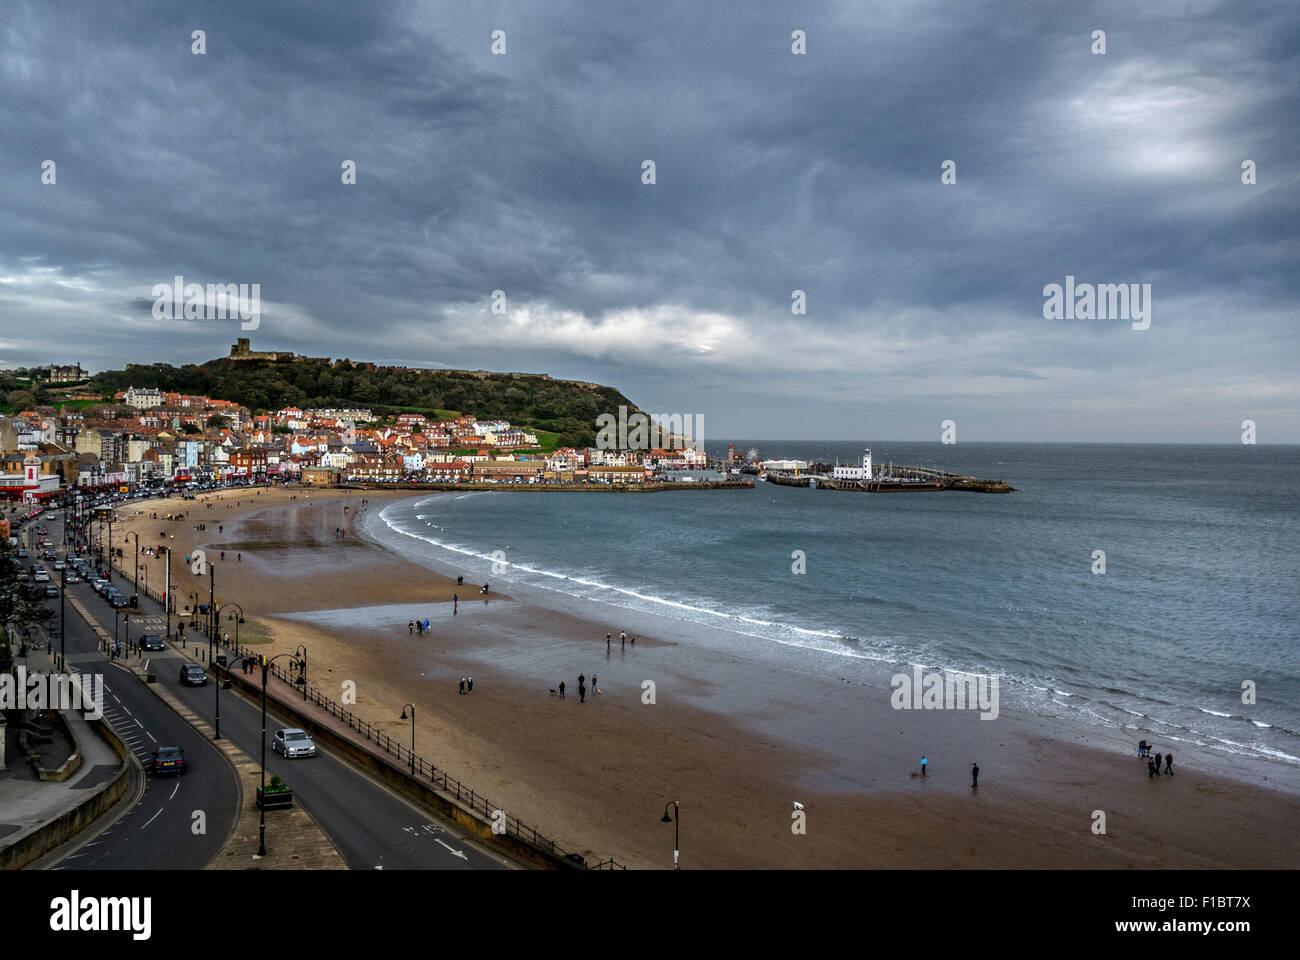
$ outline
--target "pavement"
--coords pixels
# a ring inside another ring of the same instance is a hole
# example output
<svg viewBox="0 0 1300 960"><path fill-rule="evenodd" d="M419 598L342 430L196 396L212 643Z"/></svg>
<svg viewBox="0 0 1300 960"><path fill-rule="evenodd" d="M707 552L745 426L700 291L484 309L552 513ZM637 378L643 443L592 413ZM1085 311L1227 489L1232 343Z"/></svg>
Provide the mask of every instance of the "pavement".
<svg viewBox="0 0 1300 960"><path fill-rule="evenodd" d="M16 753L17 725L11 723L8 729L8 769L0 781L0 849L9 846L82 803L96 789L105 787L119 771L123 761L109 744L91 726L80 711L64 711L63 715L82 755L82 764L66 782L40 781L26 758ZM28 657L17 659L17 664L26 666L29 673L55 671L54 658L42 647L29 649Z"/></svg>

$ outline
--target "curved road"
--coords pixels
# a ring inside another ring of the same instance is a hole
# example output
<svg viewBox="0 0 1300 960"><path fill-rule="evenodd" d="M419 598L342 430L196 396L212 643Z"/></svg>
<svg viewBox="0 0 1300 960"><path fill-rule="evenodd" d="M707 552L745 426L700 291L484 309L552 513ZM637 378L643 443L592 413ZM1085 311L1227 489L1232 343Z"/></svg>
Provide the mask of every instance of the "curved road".
<svg viewBox="0 0 1300 960"><path fill-rule="evenodd" d="M114 665L106 678L105 712L115 711L114 729L135 739L131 749L148 753L158 744L183 746L190 770L183 778L149 779L142 800L91 844L64 856L58 865L78 867L202 867L225 843L237 807L233 769L218 752L131 674ZM319 744L316 757L288 760L270 750L270 739L281 724L267 711L267 776L277 773L293 784L295 800L307 810L353 869L509 869L517 865L465 834L460 828L411 803ZM247 700L233 690L221 690L221 733L256 761L261 756L261 703ZM173 649L150 655L159 683L210 724L214 717L215 682L197 688L179 684L179 666L188 661ZM65 609L69 666L88 669L87 664L105 662L96 651L97 638L70 604ZM142 633L166 633L162 606L142 596L139 610L130 610L129 631L133 643ZM68 585L69 590L110 633L114 625L114 609L86 583ZM216 846L199 862L207 847L178 836L182 824L188 835L190 813L203 808L208 816L207 842ZM176 842L176 851L163 851L143 835ZM49 518L50 540L61 541L57 518ZM173 726L162 726L161 712L189 733L189 739ZM129 596L129 581L114 573L113 580ZM272 848L273 820L267 820L268 848ZM136 826L142 837L126 836Z"/></svg>

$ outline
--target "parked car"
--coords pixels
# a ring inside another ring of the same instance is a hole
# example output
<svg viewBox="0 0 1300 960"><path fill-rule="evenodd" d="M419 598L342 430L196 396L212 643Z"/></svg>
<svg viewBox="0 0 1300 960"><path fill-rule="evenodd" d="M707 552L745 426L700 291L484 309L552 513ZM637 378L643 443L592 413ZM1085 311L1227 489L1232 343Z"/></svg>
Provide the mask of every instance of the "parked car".
<svg viewBox="0 0 1300 960"><path fill-rule="evenodd" d="M179 677L181 683L185 685L198 686L206 685L208 678L206 673L201 665L188 663L181 666Z"/></svg>
<svg viewBox="0 0 1300 960"><path fill-rule="evenodd" d="M154 775L170 774L183 775L185 771L185 765L183 749L171 746L163 746L153 751L153 771Z"/></svg>
<svg viewBox="0 0 1300 960"><path fill-rule="evenodd" d="M111 606L118 608L126 607L129 602L127 598L120 593L115 592L107 596L107 598Z"/></svg>
<svg viewBox="0 0 1300 960"><path fill-rule="evenodd" d="M152 634L144 634L140 640L140 645L143 650L150 651L160 651L166 649L165 639L162 635Z"/></svg>
<svg viewBox="0 0 1300 960"><path fill-rule="evenodd" d="M273 750L282 754L287 758L307 756L315 756L316 748L313 740L304 730L297 728L287 728L276 731L273 740Z"/></svg>

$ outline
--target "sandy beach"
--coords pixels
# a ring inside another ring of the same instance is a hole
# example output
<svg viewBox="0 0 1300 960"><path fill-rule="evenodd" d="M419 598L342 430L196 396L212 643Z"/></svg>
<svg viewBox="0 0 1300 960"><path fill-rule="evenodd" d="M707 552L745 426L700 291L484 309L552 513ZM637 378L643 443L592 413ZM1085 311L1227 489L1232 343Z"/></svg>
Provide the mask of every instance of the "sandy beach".
<svg viewBox="0 0 1300 960"><path fill-rule="evenodd" d="M1180 753L1173 777L1149 778L1128 740L1106 730L1063 732L1009 712L993 723L963 712L903 712L851 685L638 634L635 645L620 645L617 625L582 621L493 591L488 595L422 568L358 534L357 514L402 494L356 492L293 489L218 493L193 501L150 501L123 509L113 538L130 572L136 532L143 547L165 542L174 552L172 575L180 597L207 596L209 578L194 576L181 559L200 546L214 563L217 603L239 602L247 617L239 638L276 654L307 645L310 681L327 693L355 680L358 715L405 737L410 725L398 719L405 701L417 705L417 750L568 848L642 869L672 867L673 827L659 822L666 800L681 801L683 868L1153 868L1296 867L1300 849L1291 826L1300 816L1297 795L1203 771L1194 752ZM577 673L598 674L601 692L578 702ZM165 582L162 559L141 557L153 590ZM807 834L791 832L795 800L805 807ZM423 616L431 620L430 634L413 637L406 624ZM457 680L472 674L473 694L458 696ZM969 786L972 758L981 766L979 788ZM655 683L655 703L642 702L645 681ZM930 759L929 775L921 778L917 761L924 752ZM1106 833L1093 833L1097 810L1105 814ZM177 522L151 518L183 511L190 516ZM569 688L565 700L551 693L562 678Z"/></svg>

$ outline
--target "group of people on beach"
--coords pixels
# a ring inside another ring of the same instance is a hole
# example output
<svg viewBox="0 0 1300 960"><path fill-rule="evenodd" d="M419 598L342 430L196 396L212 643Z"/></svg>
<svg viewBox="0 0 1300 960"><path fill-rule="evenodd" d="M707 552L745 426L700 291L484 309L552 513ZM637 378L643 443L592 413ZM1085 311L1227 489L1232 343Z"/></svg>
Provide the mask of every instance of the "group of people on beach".
<svg viewBox="0 0 1300 960"><path fill-rule="evenodd" d="M468 676L460 678L458 694L467 694L473 691L473 678Z"/></svg>
<svg viewBox="0 0 1300 960"><path fill-rule="evenodd" d="M629 639L627 633L624 631L620 633L620 638L621 648L625 647ZM607 650L610 649L612 642L612 634L607 632ZM631 643L635 645L635 637L631 637Z"/></svg>
<svg viewBox="0 0 1300 960"><path fill-rule="evenodd" d="M408 633L418 633L422 635L429 630L430 622L427 617L423 620L418 622L412 619L408 623Z"/></svg>
<svg viewBox="0 0 1300 960"><path fill-rule="evenodd" d="M1153 746L1143 739L1138 743L1138 757L1147 759L1148 777L1153 777L1162 773L1162 759L1164 768L1163 773L1172 776L1173 751L1163 754L1159 752L1152 753Z"/></svg>

